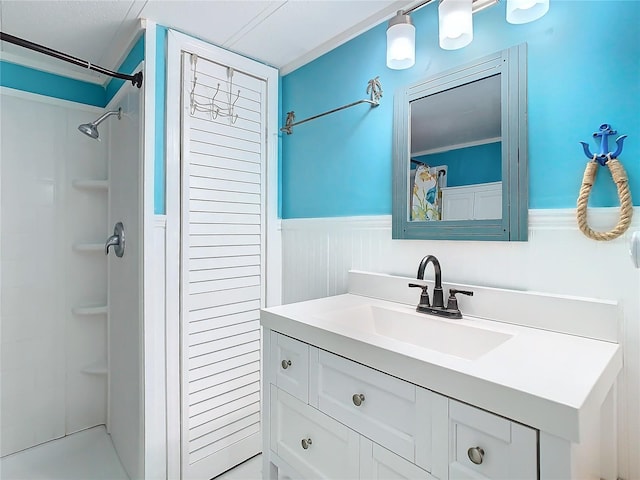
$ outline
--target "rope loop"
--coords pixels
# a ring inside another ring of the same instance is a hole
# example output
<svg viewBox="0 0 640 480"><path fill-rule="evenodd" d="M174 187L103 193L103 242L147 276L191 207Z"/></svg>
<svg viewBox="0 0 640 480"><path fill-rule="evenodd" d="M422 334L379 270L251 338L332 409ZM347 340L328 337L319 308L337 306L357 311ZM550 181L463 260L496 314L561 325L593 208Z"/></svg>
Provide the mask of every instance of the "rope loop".
<svg viewBox="0 0 640 480"><path fill-rule="evenodd" d="M625 170L621 163L615 158L611 158L610 154L607 154L607 160L606 164L616 185L620 204L620 213L617 225L612 230L605 232L597 232L591 229L587 222L587 209L588 199L596 177L598 166L596 154L591 161L587 163L577 203L577 219L580 230L589 238L599 241L607 241L612 240L620 236L629 228L633 213L633 205L629 188L627 175Z"/></svg>

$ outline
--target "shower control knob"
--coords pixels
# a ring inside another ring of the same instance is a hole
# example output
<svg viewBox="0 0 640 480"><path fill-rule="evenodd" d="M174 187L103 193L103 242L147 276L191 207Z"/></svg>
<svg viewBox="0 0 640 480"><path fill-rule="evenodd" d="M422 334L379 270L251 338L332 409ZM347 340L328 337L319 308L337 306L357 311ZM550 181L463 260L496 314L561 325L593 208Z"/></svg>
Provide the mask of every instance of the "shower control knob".
<svg viewBox="0 0 640 480"><path fill-rule="evenodd" d="M281 365L283 369L287 369L288 367L292 365L292 364L291 360L282 360Z"/></svg>
<svg viewBox="0 0 640 480"><path fill-rule="evenodd" d="M117 257L121 257L124 255L125 247L125 238L124 227L122 222L117 222L115 226L113 235L108 238L105 244L105 255L108 255L110 246L111 248L112 246Z"/></svg>
<svg viewBox="0 0 640 480"><path fill-rule="evenodd" d="M352 398L352 400L355 406L361 406L364 401L365 401L365 397L364 394L354 394Z"/></svg>

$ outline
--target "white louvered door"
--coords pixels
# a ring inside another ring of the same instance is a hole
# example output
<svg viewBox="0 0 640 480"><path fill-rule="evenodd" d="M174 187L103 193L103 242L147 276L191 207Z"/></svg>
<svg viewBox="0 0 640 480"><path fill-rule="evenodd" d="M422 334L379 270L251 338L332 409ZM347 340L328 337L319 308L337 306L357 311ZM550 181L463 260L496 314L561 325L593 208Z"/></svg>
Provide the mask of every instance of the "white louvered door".
<svg viewBox="0 0 640 480"><path fill-rule="evenodd" d="M259 309L264 303L265 202L263 197L265 177L266 135L266 81L188 53L183 53L181 273L181 301L182 479L210 479L261 451L260 416L260 341ZM234 117L228 116L228 107L234 103ZM229 97L230 80L234 89Z"/></svg>

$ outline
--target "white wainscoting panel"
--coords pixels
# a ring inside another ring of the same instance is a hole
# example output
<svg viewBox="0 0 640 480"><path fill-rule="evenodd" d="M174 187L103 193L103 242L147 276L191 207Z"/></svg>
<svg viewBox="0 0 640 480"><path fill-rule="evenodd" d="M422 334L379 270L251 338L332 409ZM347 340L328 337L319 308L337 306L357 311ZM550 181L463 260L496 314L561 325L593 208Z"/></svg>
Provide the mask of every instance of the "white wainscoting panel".
<svg viewBox="0 0 640 480"><path fill-rule="evenodd" d="M391 240L391 216L351 217L307 219L286 219L282 221L283 261L283 302L288 303L346 293L349 269L415 277L421 257L431 253L441 261L443 282L477 285L617 301L624 312L618 337L622 339L625 366L618 385L618 421L619 475L623 478L640 478L640 461L631 446L640 444L640 273L634 268L629 253L631 233L640 229L640 208L636 207L633 225L624 235L613 241L599 242L586 238L577 228L574 209L550 210L529 210L529 240L524 242L437 241L433 240ZM619 208L603 208L589 210L589 222L595 230L609 230L617 221ZM433 280L433 272L430 266L424 277Z"/></svg>

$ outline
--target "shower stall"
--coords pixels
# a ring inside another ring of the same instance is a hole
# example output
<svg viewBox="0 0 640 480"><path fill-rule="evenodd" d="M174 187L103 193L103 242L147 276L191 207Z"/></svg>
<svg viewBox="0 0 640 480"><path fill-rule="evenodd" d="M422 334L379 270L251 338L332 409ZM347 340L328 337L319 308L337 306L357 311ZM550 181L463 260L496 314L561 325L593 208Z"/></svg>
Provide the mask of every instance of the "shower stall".
<svg viewBox="0 0 640 480"><path fill-rule="evenodd" d="M105 110L72 102L6 89L0 92L0 314L1 321L0 404L0 474L3 479L49 478L54 479L142 478L144 474L143 440L142 311L141 159L142 151L141 90L126 83ZM116 221L123 224L127 235L124 256L105 255L105 240L112 235Z"/></svg>

